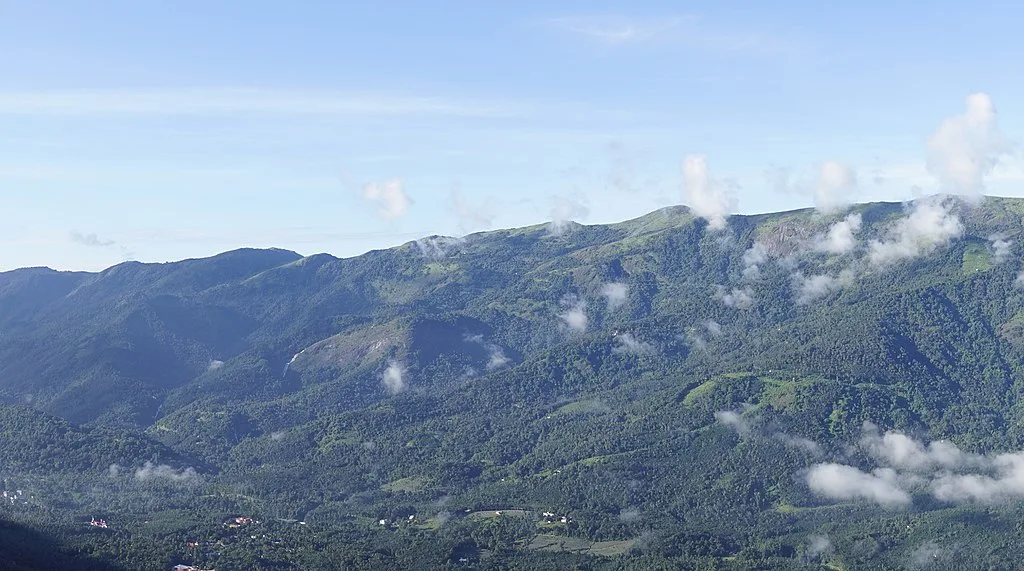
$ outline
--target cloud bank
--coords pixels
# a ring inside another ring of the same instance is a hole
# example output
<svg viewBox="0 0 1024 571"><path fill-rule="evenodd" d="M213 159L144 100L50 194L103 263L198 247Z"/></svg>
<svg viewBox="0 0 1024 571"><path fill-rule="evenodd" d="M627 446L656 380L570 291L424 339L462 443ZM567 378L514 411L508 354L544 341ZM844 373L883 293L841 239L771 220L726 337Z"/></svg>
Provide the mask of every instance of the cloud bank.
<svg viewBox="0 0 1024 571"><path fill-rule="evenodd" d="M815 249L818 251L835 254L844 254L852 251L856 246L856 235L860 230L862 226L862 216L858 213L853 213L848 215L842 220L831 226L826 234L815 245Z"/></svg>
<svg viewBox="0 0 1024 571"><path fill-rule="evenodd" d="M814 191L814 202L817 209L822 212L833 212L850 203L854 191L857 185L857 179L855 171L849 167L836 161L825 161L820 167Z"/></svg>
<svg viewBox="0 0 1024 571"><path fill-rule="evenodd" d="M619 308L627 301L628 295L628 288L627 284L617 282L613 282L602 285L601 294L606 300L609 310L614 310Z"/></svg>
<svg viewBox="0 0 1024 571"><path fill-rule="evenodd" d="M840 289L853 283L854 279L853 270L847 269L834 276L825 274L806 276L799 274L794 275L796 294L796 304L801 305L807 305Z"/></svg>
<svg viewBox="0 0 1024 571"><path fill-rule="evenodd" d="M720 230L725 228L727 218L736 205L735 195L726 183L713 179L710 173L706 157L702 155L688 155L683 160L684 199L694 214L708 221L709 228L713 230Z"/></svg>
<svg viewBox="0 0 1024 571"><path fill-rule="evenodd" d="M993 235L988 238L992 252L992 261L997 264L1006 261L1012 253L1013 241L1008 240L999 235Z"/></svg>
<svg viewBox="0 0 1024 571"><path fill-rule="evenodd" d="M559 315L559 317L570 331L577 333L582 333L586 331L588 323L588 317L586 313L586 305L584 301L580 300L570 300L571 306L567 310Z"/></svg>
<svg viewBox="0 0 1024 571"><path fill-rule="evenodd" d="M554 204L550 212L551 221L549 225L549 232L553 235L560 235L566 231L572 222L578 219L584 219L588 216L590 211L588 206L582 201L566 197L557 196L553 198Z"/></svg>
<svg viewBox="0 0 1024 571"><path fill-rule="evenodd" d="M753 280L760 277L760 266L768 261L768 253L763 244L756 242L745 251L742 257L742 278L745 280Z"/></svg>
<svg viewBox="0 0 1024 571"><path fill-rule="evenodd" d="M92 247L108 247L116 244L116 242L111 240L104 240L99 238L97 234L93 233L86 234L76 231L72 231L68 234L71 241L81 245Z"/></svg>
<svg viewBox="0 0 1024 571"><path fill-rule="evenodd" d="M487 350L488 354L488 361L485 368L489 371L500 368L508 364L510 360L501 347L493 343L486 341L482 335L477 334L475 335L466 335L464 338L467 342L479 344Z"/></svg>
<svg viewBox="0 0 1024 571"><path fill-rule="evenodd" d="M135 471L134 476L138 481L165 481L185 484L198 482L199 477L198 473L193 468L189 467L179 470L165 464L156 465L152 462L147 461L144 465ZM115 470L111 468L110 473L115 475Z"/></svg>
<svg viewBox="0 0 1024 571"><path fill-rule="evenodd" d="M742 435L749 433L751 427L747 420L743 418L742 413L735 411L729 411L719 411L715 412L715 417L716 421L734 430L738 433Z"/></svg>
<svg viewBox="0 0 1024 571"><path fill-rule="evenodd" d="M964 228L956 214L952 212L952 201L936 197L915 201L908 215L898 220L890 230L889 237L884 240L873 240L869 245L868 260L872 265L881 266L930 254L939 248L948 245L952 239L963 235Z"/></svg>
<svg viewBox="0 0 1024 571"><path fill-rule="evenodd" d="M970 503L993 504L1024 498L1024 452L1009 452L992 456L968 453L948 441L936 441L926 444L899 432L891 431L881 434L873 424L865 423L862 437L857 445L866 455L882 466L867 473L855 467L836 463L822 463L814 466L806 473L806 481L811 490L825 498L843 500L865 500L887 507L905 506L911 502L910 492L914 490L928 491L937 500L952 503Z"/></svg>
<svg viewBox="0 0 1024 571"><path fill-rule="evenodd" d="M385 389L390 395L394 395L404 391L408 388L407 372L403 365L397 361L391 360L381 377L381 381Z"/></svg>
<svg viewBox="0 0 1024 571"><path fill-rule="evenodd" d="M749 309L754 305L753 290L749 287L728 289L724 286L717 286L715 297L728 307L739 309Z"/></svg>
<svg viewBox="0 0 1024 571"><path fill-rule="evenodd" d="M630 333L621 333L615 336L615 341L616 345L613 349L613 353L620 354L648 354L654 351L653 346L648 343L640 341Z"/></svg>
<svg viewBox="0 0 1024 571"><path fill-rule="evenodd" d="M984 190L984 179L996 166L1001 158L1009 149L1007 142L999 131L996 122L996 111L990 97L984 93L977 93L968 96L965 101L966 108L964 113L945 119L927 142L928 155L927 171L938 180L942 189L946 192L979 196Z"/></svg>
<svg viewBox="0 0 1024 571"><path fill-rule="evenodd" d="M393 179L380 183L368 183L363 188L363 200L377 206L377 215L386 220L398 218L405 214L412 202L405 192L402 181L398 179Z"/></svg>
<svg viewBox="0 0 1024 571"><path fill-rule="evenodd" d="M811 490L820 495L833 499L848 500L863 499L888 507L896 507L908 505L911 501L910 495L902 489L895 471L883 468L867 473L851 466L833 463L823 463L811 468L806 477L807 483Z"/></svg>

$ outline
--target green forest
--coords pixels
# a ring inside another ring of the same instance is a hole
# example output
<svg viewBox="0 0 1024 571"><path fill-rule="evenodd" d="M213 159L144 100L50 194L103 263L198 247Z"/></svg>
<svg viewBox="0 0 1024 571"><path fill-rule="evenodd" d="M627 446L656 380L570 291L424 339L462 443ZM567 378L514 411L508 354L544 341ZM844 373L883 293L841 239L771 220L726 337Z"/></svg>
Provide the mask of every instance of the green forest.
<svg viewBox="0 0 1024 571"><path fill-rule="evenodd" d="M58 272L37 267L0 274L0 566L5 569L326 569L1011 569L1024 560L1024 298L1017 244L1024 229L1024 199L990 198L973 204L936 196L911 203L867 203L828 215L808 210L731 218L718 230L679 206L615 225L538 226L448 238L437 236L347 259L277 250L237 250L209 258L162 264L126 262L99 273ZM918 230L915 216L943 215L945 236Z"/></svg>

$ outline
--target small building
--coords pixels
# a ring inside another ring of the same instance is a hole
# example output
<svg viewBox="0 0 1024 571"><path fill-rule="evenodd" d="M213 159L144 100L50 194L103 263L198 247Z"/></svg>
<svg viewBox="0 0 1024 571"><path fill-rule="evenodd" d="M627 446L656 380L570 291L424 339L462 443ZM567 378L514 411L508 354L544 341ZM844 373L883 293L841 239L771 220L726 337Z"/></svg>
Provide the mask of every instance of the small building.
<svg viewBox="0 0 1024 571"><path fill-rule="evenodd" d="M232 517L227 519L223 524L224 527L231 529L237 528L254 523L258 523L253 518L245 516L238 516L236 517Z"/></svg>

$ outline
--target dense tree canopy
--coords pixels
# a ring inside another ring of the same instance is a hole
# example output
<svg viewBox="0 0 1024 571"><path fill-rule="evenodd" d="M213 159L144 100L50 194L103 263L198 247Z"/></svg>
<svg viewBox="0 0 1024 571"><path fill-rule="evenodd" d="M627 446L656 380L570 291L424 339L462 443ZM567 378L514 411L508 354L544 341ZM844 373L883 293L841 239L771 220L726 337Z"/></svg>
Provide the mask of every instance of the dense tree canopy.
<svg viewBox="0 0 1024 571"><path fill-rule="evenodd" d="M248 249L174 264L125 263L95 275L32 269L0 274L0 405L1 564L15 569L78 568L168 569L179 563L219 569L424 568L622 569L897 568L919 564L1001 569L1024 559L1020 496L1013 489L988 497L936 492L969 468L982 483L997 482L1008 461L994 456L1024 449L1024 291L1016 283L1021 258L994 253L988 238L1020 235L1024 201L988 198L983 204L948 206L965 230L945 243L908 242L896 262L873 263L870 244L889 242L905 207L893 203L856 206L864 224L851 251L826 253L816 244L847 212L827 216L806 211L732 218L721 232L677 207L613 226L508 229L455 240L434 238L348 259ZM835 465L874 487L875 495L810 485L814 469ZM879 455L887 434L907 444L920 463ZM962 463L925 469L947 447Z"/></svg>

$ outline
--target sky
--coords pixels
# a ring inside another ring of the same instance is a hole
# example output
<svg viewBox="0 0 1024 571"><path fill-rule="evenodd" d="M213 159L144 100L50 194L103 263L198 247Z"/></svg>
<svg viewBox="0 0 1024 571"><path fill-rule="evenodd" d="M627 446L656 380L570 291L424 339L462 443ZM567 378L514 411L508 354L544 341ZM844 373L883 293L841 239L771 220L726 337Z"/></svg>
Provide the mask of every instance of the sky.
<svg viewBox="0 0 1024 571"><path fill-rule="evenodd" d="M0 271L29 266L95 271L128 260L158 262L205 256L240 247L273 247L347 257L431 235L452 235L571 219L586 224L618 222L676 203L706 210L712 224L722 215L881 200L905 200L935 192L1024 196L1024 171L1017 141L1024 133L1024 76L1018 72L1024 4L1012 2L889 2L681 2L457 1L357 2L0 0Z"/></svg>

